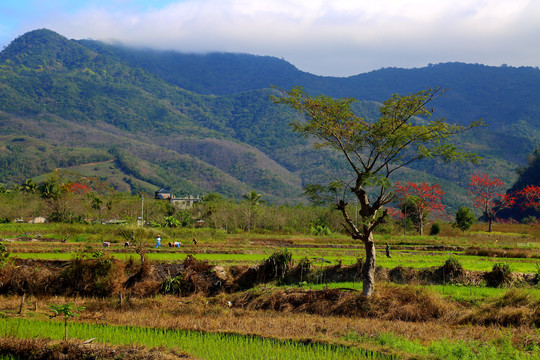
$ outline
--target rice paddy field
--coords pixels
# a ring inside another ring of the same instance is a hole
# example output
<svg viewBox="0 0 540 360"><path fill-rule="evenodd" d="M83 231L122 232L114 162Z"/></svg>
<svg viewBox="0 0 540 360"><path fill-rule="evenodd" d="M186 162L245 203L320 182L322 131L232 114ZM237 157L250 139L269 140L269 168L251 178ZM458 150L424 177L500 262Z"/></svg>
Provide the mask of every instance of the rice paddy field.
<svg viewBox="0 0 540 360"><path fill-rule="evenodd" d="M399 299L401 305L387 305L408 312L430 311L428 305L442 309L438 315L427 320L362 309L369 316L329 314L296 310L289 306L266 306L263 299L244 307L234 305L237 299L281 293L288 295L306 292L345 291L348 295L362 290L359 280L352 282L303 282L285 285L275 282L261 284L245 293L225 294L209 297L199 294L186 297L160 294L148 297L126 299L123 306L118 298L43 296L6 293L0 296L0 339L35 338L62 339L66 325L60 318L50 319L50 304L73 304L84 309L68 319L68 338L82 341L93 338L102 344L135 346L162 351L177 351L196 359L540 359L540 331L535 321L540 325L540 286L516 282L509 287L489 287L483 282L472 284L420 284L376 283L376 289L381 289L376 301L383 303L394 296L409 297L414 293L421 299ZM137 240L144 243L147 257L151 264L180 264L190 255L213 266L246 268L256 266L277 251L288 249L295 264L307 258L316 270L339 265L354 265L363 255L363 247L342 235L318 237L295 234L228 234L224 231L208 229L145 229L137 233ZM436 236L398 235L381 235L377 237L377 266L383 269L405 268L418 270L441 267L450 258L456 259L466 271L490 272L495 264L505 263L513 273L540 277L540 229L523 225L495 225L493 234L486 234L479 225L466 234L449 231ZM135 248L125 247L121 226L63 224L0 224L0 236L9 253L9 262L21 259L72 261L80 253L100 252L125 262L138 260ZM162 248L155 248L154 237L162 235ZM183 243L177 248L166 245L174 240ZM2 354L0 359L20 359L14 355ZM387 243L391 249L391 257L386 257L384 251ZM105 241L112 243L107 247L102 246Z"/></svg>
<svg viewBox="0 0 540 360"><path fill-rule="evenodd" d="M535 258L524 259L520 258L506 258L471 256L457 254L453 252L440 252L404 251L394 250L391 258L381 257L377 260L377 265L383 268L391 269L399 266L415 268L423 268L441 266L451 255L460 261L466 270L481 271L490 271L495 263L503 262L509 265L512 270L516 272L529 273L536 272L539 259ZM272 254L238 254L220 253L216 254L200 253L195 253L196 258L200 260L206 260L213 264L244 265L253 265L261 262ZM307 258L323 264L354 264L361 255L361 250L356 250L357 256L345 255L326 255L322 252L314 251L310 252L290 250L296 259ZM148 253L148 258L153 261L170 262L181 262L189 255L195 254L187 250L179 250L175 252L160 253L158 252ZM53 252L49 253L13 253L17 257L23 259L62 260L69 260L74 257L72 253ZM130 253L117 253L108 249L109 254L120 260L127 260L134 255Z"/></svg>

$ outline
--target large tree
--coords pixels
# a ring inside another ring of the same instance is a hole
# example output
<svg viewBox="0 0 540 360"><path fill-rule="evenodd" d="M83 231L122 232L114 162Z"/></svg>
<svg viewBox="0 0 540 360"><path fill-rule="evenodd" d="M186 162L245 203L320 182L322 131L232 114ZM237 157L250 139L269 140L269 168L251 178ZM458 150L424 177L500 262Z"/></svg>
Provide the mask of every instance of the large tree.
<svg viewBox="0 0 540 360"><path fill-rule="evenodd" d="M505 193L505 187L503 181L498 178L490 178L488 175L475 173L470 175L470 181L468 189L468 193L472 198L474 207L481 209L488 222L488 232L492 233L492 224L495 219L498 212L506 208L513 206L515 202L515 198L513 194L509 194Z"/></svg>
<svg viewBox="0 0 540 360"><path fill-rule="evenodd" d="M519 191L518 190L517 195L521 198L521 202L520 207L524 210L529 208L533 208L537 211L540 211L540 185L527 185Z"/></svg>
<svg viewBox="0 0 540 360"><path fill-rule="evenodd" d="M306 121L300 120L292 124L293 129L302 135L308 137L313 136L320 141L316 146L334 149L343 155L353 173L353 178L343 183L357 199L359 207L358 212L361 223L354 222L355 217L350 216L351 207L348 206L346 195L337 200L335 204L343 216L345 229L353 239L363 242L366 254L365 262L362 269L363 285L363 294L370 297L373 293L376 262L375 244L373 235L374 231L387 217L387 211L384 206L392 201L395 197L389 177L399 169L421 159L439 158L449 161L467 161L477 159L476 155L459 149L451 143L451 137L473 127L480 125L481 121L473 122L467 126L449 124L443 119L431 120L433 109L428 105L443 92L440 88L422 90L416 93L403 96L394 95L383 103L380 109L380 118L376 121L370 122L356 115L352 108L355 99L351 98L334 99L323 95L313 97L307 94L298 86L289 91L284 91L282 96L273 98L275 103L286 104L304 115ZM336 174L337 179L344 174Z"/></svg>
<svg viewBox="0 0 540 360"><path fill-rule="evenodd" d="M423 228L425 220L429 215L432 210L440 212L444 211L444 206L441 202L441 198L445 193L439 184L430 185L425 182L419 183L408 182L404 184L397 182L395 186L395 191L397 195L398 199L402 206L406 206L408 200L413 200L409 202L412 205L413 211L412 215L418 218L418 228L421 236L423 234Z"/></svg>

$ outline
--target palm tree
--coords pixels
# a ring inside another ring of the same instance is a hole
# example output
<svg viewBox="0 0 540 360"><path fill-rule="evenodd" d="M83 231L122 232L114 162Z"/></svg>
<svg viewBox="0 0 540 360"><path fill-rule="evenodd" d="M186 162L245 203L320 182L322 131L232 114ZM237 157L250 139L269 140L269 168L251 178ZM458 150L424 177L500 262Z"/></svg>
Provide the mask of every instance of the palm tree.
<svg viewBox="0 0 540 360"><path fill-rule="evenodd" d="M21 185L21 189L26 192L31 193L35 193L37 189L37 185L34 183L32 179L28 179L23 183Z"/></svg>
<svg viewBox="0 0 540 360"><path fill-rule="evenodd" d="M263 200L261 200L262 195L258 193L254 190L251 191L251 192L245 195L243 195L243 198L247 200L247 201L250 205L255 206L259 204L261 202L263 202Z"/></svg>
<svg viewBox="0 0 540 360"><path fill-rule="evenodd" d="M243 196L249 206L244 210L244 214L246 223L245 227L247 231L251 231L255 224L258 210L257 212L256 206L260 203L265 201L260 199L262 195L253 190L249 193Z"/></svg>

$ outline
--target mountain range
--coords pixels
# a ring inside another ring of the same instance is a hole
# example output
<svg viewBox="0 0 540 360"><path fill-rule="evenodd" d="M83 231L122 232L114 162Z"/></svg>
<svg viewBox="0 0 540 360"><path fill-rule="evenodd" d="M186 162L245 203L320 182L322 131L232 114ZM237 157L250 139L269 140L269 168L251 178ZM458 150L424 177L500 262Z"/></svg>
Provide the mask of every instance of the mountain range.
<svg viewBox="0 0 540 360"><path fill-rule="evenodd" d="M254 189L271 203L290 203L304 201L301 190L305 184L323 182L341 175L347 177L347 167L338 155L327 150L312 149L313 140L297 136L288 125L299 116L289 109L272 103L269 96L278 92L275 88L289 89L301 85L309 94L357 98L356 111L367 119L376 119L380 103L395 93L406 94L430 87L446 88L445 95L436 99L434 117L443 117L452 123L467 124L481 117L488 127L474 129L454 141L483 157L479 164L441 164L431 161L419 163L400 172L395 180L439 182L446 191L445 203L452 207L467 205L466 189L469 175L473 172L482 172L501 178L510 187L516 179L516 168L525 164L528 156L540 144L540 69L531 67L491 67L478 64L446 63L411 69L386 68L345 78L318 76L303 72L284 60L268 56L226 53L194 54L133 48L91 40L71 40L48 29L39 29L20 36L0 52L0 183L7 185L18 184L29 178L37 178L57 168L64 168L105 179L122 191L154 191L161 187L168 188L176 195L202 195L214 191L237 199Z"/></svg>

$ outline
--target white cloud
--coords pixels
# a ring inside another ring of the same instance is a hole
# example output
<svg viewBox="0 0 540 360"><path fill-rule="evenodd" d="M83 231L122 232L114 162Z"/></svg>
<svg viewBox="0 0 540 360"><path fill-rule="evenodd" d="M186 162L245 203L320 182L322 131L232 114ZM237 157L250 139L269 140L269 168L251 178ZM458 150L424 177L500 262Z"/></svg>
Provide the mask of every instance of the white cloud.
<svg viewBox="0 0 540 360"><path fill-rule="evenodd" d="M430 62L458 61L475 62L499 65L504 62L513 65L540 65L540 49L535 43L540 36L540 1L534 0L377 0L187 0L141 10L140 6L129 7L130 1L121 0L110 5L106 2L92 6L80 8L74 12L58 12L44 15L33 28L47 27L72 38L115 39L129 44L192 52L221 51L242 52L283 57L303 70L323 75L351 75L385 66L408 67L425 65Z"/></svg>

